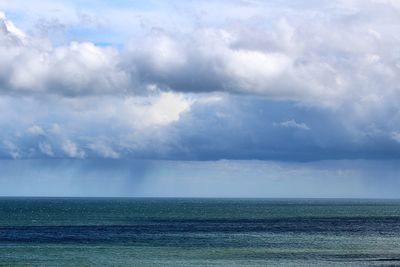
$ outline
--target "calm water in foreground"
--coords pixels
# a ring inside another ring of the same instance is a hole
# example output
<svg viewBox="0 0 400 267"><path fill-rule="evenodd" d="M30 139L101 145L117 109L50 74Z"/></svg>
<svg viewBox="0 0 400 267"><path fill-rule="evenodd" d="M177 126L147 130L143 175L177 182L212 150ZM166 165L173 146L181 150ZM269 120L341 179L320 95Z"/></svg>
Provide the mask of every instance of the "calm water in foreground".
<svg viewBox="0 0 400 267"><path fill-rule="evenodd" d="M400 266L400 201L375 200L242 199L145 199L119 198L109 199L77 198L0 198L0 266L190 266L394 266Z"/></svg>

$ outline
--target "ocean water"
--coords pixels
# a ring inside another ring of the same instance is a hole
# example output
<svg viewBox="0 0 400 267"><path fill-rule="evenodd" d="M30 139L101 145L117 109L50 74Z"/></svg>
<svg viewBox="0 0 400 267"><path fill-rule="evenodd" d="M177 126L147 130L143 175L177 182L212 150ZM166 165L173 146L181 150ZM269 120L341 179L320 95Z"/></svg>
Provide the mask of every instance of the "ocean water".
<svg viewBox="0 0 400 267"><path fill-rule="evenodd" d="M297 199L203 199L95 198L0 198L0 266L400 266L400 200L351 200Z"/></svg>

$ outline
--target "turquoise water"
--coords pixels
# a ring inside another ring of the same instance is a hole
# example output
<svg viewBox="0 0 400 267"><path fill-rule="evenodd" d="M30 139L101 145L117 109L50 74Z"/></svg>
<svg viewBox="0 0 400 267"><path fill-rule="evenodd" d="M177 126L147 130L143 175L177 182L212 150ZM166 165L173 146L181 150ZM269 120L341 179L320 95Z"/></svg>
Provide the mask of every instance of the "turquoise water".
<svg viewBox="0 0 400 267"><path fill-rule="evenodd" d="M211 266L400 266L400 201L378 200L242 199L204 199L86 198L0 198L0 266Z"/></svg>

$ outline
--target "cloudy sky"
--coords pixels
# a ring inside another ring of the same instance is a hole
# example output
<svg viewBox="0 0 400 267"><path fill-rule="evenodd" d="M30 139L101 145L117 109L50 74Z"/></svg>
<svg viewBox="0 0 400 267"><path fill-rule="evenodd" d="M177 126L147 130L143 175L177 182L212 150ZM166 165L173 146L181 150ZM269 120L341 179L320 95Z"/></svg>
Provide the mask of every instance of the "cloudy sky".
<svg viewBox="0 0 400 267"><path fill-rule="evenodd" d="M399 197L400 170L400 2L395 0L264 1L250 0L194 1L72 0L0 0L0 195L146 196L333 197Z"/></svg>

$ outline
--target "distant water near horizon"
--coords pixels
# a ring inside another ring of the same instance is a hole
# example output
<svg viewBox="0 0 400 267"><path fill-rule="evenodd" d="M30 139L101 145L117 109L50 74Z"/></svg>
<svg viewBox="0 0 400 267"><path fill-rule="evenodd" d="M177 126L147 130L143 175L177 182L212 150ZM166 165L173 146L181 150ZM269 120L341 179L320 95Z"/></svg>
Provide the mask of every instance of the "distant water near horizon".
<svg viewBox="0 0 400 267"><path fill-rule="evenodd" d="M0 266L400 266L400 200L320 199L216 199L164 198L21 198L1 197L0 202Z"/></svg>

